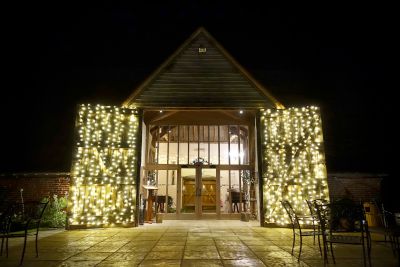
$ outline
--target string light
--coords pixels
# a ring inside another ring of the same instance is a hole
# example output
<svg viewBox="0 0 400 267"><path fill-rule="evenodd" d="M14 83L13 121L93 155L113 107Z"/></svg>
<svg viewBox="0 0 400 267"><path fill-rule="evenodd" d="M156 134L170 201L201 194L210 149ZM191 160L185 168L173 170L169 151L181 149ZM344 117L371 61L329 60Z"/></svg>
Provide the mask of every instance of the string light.
<svg viewBox="0 0 400 267"><path fill-rule="evenodd" d="M77 132L76 153L73 159L71 183L71 201L69 222L70 226L104 227L108 226L131 225L135 224L136 188L135 180L136 174L136 148L138 129L138 111L134 109L125 109L117 107L94 105L80 105L76 124Z"/></svg>
<svg viewBox="0 0 400 267"><path fill-rule="evenodd" d="M289 219L280 201L287 200L291 203L294 209L305 214L310 213L305 199L323 199L328 200L329 196L327 181L327 176L323 146L323 141L322 126L319 108L313 106L301 108L292 108L281 110L261 110L262 114L263 135L264 152L263 156L264 164L264 175L263 173L264 185L263 191L264 193L265 223L279 224L283 225L289 223Z"/></svg>

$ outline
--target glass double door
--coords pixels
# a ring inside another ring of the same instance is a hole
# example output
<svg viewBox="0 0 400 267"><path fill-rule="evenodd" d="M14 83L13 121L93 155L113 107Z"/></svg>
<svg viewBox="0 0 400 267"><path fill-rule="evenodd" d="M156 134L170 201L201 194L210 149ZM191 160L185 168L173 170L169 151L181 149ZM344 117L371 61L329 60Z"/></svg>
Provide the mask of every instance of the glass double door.
<svg viewBox="0 0 400 267"><path fill-rule="evenodd" d="M147 168L145 169L147 180L145 179L144 184L150 184L155 185L157 189L153 200L154 206L154 212L165 213L164 219L228 219L239 218L241 212L249 210L256 213L256 198L254 184L250 185L245 182L245 174L250 172L250 166L227 166L219 165L215 166L196 164L192 165L170 166L160 166Z"/></svg>
<svg viewBox="0 0 400 267"><path fill-rule="evenodd" d="M206 215L211 216L216 216L219 212L217 203L219 202L219 192L218 173L217 169L200 166L192 166L194 167L182 168L181 171L181 205L180 214L184 217L191 218L189 217L200 218Z"/></svg>

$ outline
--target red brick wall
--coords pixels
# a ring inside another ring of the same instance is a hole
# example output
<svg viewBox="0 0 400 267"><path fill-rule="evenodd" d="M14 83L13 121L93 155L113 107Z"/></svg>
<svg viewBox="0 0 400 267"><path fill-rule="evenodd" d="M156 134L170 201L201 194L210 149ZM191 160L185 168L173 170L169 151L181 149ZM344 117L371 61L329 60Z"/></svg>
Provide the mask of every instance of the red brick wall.
<svg viewBox="0 0 400 267"><path fill-rule="evenodd" d="M21 196L20 191L22 187L23 190L23 195L24 201L35 200L40 200L45 197L56 195L65 197L65 194L69 191L69 186L70 178L68 173L36 173L34 174L23 174L1 175L0 178L0 194L5 195L6 200L15 201L21 201Z"/></svg>
<svg viewBox="0 0 400 267"><path fill-rule="evenodd" d="M20 189L23 188L23 196L25 201L34 200L39 200L45 197L54 195L63 196L69 191L69 186L70 178L69 173L37 173L33 174L24 174L0 175L0 197L4 192L9 200L20 201ZM369 201L380 197L382 176L378 175L350 173L334 173L328 175L329 194L331 199L336 199L346 197L358 201Z"/></svg>
<svg viewBox="0 0 400 267"><path fill-rule="evenodd" d="M381 182L384 176L380 175L367 174L349 173L342 173L338 174L328 174L328 182L330 198L333 199L343 198L344 197L349 198L355 201L371 201L377 199L381 197Z"/></svg>

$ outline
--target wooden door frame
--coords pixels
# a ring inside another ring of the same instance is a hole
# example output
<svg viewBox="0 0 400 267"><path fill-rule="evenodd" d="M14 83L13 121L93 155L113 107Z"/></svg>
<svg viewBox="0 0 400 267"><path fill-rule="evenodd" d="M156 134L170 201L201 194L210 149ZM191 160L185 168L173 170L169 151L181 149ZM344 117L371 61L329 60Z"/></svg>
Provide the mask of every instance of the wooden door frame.
<svg viewBox="0 0 400 267"><path fill-rule="evenodd" d="M168 171L173 170L177 171L177 186L176 213L165 213L165 219L201 219L205 217L220 219L227 217L231 217L233 215L221 214L220 200L221 202L221 189L220 172L227 170L248 170L252 171L252 165L195 165L155 164L146 164L148 165L143 167L143 171L167 170ZM202 189L202 181L198 181L198 174L201 178L201 169L216 169L216 183L215 188L216 192L216 210L215 214L203 214L201 207L201 196L196 196L195 205L195 214L189 214L181 213L182 204L182 168L195 169L196 171L195 175L196 177L196 190Z"/></svg>
<svg viewBox="0 0 400 267"><path fill-rule="evenodd" d="M216 183L215 187L216 193L215 208L216 210L215 215L212 213L207 215L212 217L214 215L216 220L219 218L220 210L220 204L219 206L220 198L219 175L219 171L217 167L213 165L193 164L195 165L180 165L180 169L184 168L191 169L195 169L195 185L196 191L195 204L195 208L194 219L202 219L204 215L202 209L203 211L202 202L202 189L203 185L202 172L203 169L216 169ZM178 180L182 182L181 172L179 172ZM177 198L181 199L182 195ZM180 205L179 210L182 208ZM182 192L179 193L182 194Z"/></svg>

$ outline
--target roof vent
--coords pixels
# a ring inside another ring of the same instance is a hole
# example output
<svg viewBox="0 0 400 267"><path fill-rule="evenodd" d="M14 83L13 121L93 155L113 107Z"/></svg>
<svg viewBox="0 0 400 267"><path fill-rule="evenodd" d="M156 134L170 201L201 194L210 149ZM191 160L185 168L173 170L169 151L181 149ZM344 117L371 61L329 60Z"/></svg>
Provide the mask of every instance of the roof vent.
<svg viewBox="0 0 400 267"><path fill-rule="evenodd" d="M200 45L198 49L198 53L201 54L205 54L207 52L207 48L202 45Z"/></svg>

